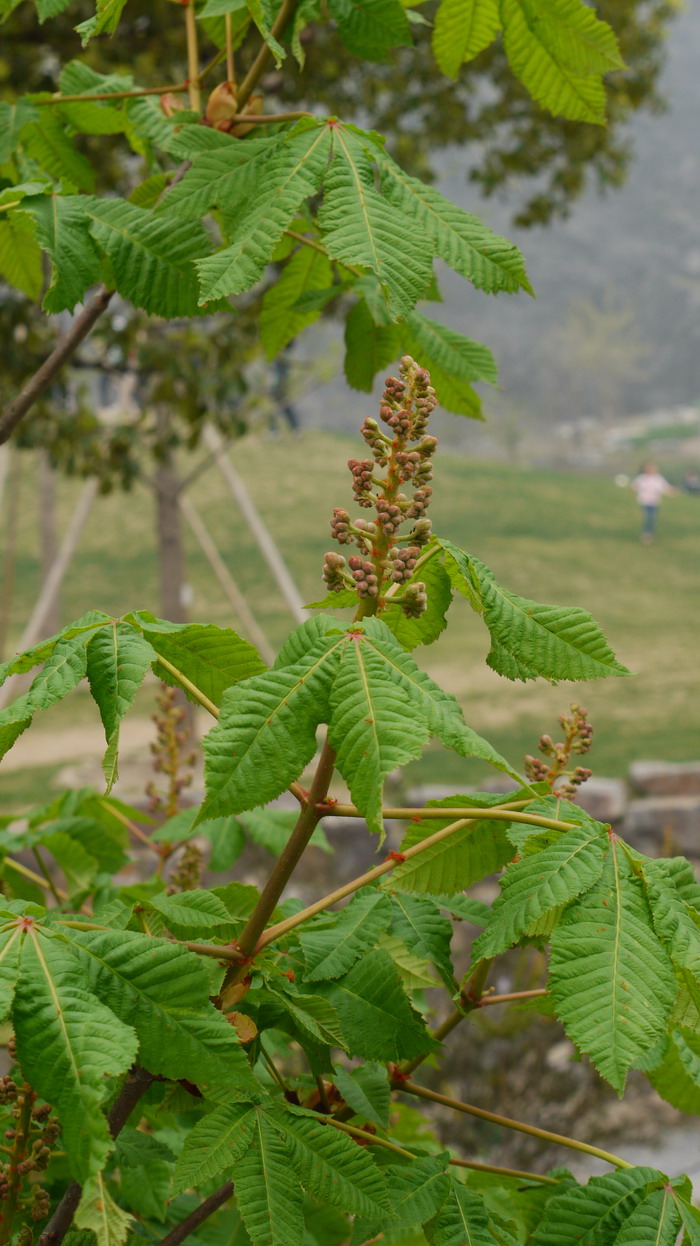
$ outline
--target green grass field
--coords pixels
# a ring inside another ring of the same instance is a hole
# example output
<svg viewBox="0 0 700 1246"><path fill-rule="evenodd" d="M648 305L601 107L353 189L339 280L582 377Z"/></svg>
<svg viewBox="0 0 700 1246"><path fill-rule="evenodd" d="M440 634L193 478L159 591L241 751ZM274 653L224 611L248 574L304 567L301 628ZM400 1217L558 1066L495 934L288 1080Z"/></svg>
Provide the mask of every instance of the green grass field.
<svg viewBox="0 0 700 1246"><path fill-rule="evenodd" d="M604 477L477 463L447 450L436 458L435 500L432 515L435 529L488 563L504 586L542 601L586 606L600 623L621 660L635 672L633 677L579 685L511 684L487 669L488 632L462 599L453 604L449 629L435 646L416 653L434 677L461 700L468 722L518 764L545 729L553 734L557 715L574 698L587 705L596 731L591 763L601 775L622 775L633 758L687 759L700 757L697 622L700 605L700 498L680 496L665 502L657 544L645 548L639 543L637 509L633 496ZM300 437L248 438L236 447L236 460L307 601L323 595L320 570L324 550L331 547L327 524L333 505L351 506L350 477L344 461L360 449L354 440L310 430ZM150 494L143 488L127 496L118 494L98 499L63 589L62 611L65 622L93 606L118 613L137 606L157 610L158 592ZM215 467L196 483L192 496L272 643L279 644L290 624L285 607ZM26 463L12 640L16 642L38 588L36 495L31 460ZM188 533L193 619L234 625L226 598ZM47 767L41 741L64 727L96 721L79 691L64 706L36 718L36 767ZM411 768L413 778L458 784L479 777L471 766L436 749ZM0 779L1 799L15 806L26 799L31 776L16 771ZM80 484L60 483L61 524L65 525ZM148 712L150 696L143 696L136 712Z"/></svg>

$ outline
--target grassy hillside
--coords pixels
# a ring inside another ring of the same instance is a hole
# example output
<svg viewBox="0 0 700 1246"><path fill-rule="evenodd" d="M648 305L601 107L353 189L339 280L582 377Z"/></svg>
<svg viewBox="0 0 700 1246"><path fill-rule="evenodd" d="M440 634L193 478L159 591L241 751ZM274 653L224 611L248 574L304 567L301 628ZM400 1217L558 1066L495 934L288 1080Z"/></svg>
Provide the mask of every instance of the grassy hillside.
<svg viewBox="0 0 700 1246"><path fill-rule="evenodd" d="M510 684L484 666L489 640L484 626L462 599L453 605L450 628L434 647L416 652L434 677L461 699L469 723L518 763L544 730L553 731L557 714L574 698L587 704L596 729L592 764L599 774L622 774L634 757L681 759L700 756L700 704L697 665L698 568L700 552L700 498L681 496L665 502L657 545L640 545L635 499L607 479L478 463L446 452L436 460L434 527L490 565L502 583L519 593L544 601L584 605L599 620L621 660L635 672L634 678L578 685ZM350 479L344 460L359 450L354 440L308 431L301 438L247 439L236 448L236 460L307 601L321 595L320 567L324 550L331 547L327 522L333 505L351 505ZM152 502L146 489L98 499L62 595L65 621L92 606L115 612L146 606L157 611L158 591L152 532ZM289 624L285 607L215 468L199 480L192 495L271 641L280 643ZM13 638L14 642L29 612L38 586L36 496L30 460L26 460ZM233 625L227 602L193 540L188 538L193 619ZM87 712L86 698L77 692L65 706L36 720L36 766L45 768L43 733L98 720ZM413 768L414 775L458 784L476 777L469 766L436 750ZM63 482L60 487L61 522L64 526L80 485ZM18 775L8 775L0 789L13 802L25 793ZM147 712L149 696L144 696L139 712Z"/></svg>

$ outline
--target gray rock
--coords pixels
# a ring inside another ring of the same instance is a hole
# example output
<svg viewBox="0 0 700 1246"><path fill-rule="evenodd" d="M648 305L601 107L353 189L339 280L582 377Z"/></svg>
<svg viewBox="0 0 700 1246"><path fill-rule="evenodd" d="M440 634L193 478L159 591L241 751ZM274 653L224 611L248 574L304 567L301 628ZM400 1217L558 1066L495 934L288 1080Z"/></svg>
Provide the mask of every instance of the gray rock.
<svg viewBox="0 0 700 1246"><path fill-rule="evenodd" d="M630 801L621 834L636 847L650 855L661 855L668 856L680 853L690 857L700 857L700 795L671 795L644 798Z"/></svg>
<svg viewBox="0 0 700 1246"><path fill-rule="evenodd" d="M700 762L669 762L649 760L643 760L632 763L629 772L630 782L635 790L644 795L700 795Z"/></svg>
<svg viewBox="0 0 700 1246"><path fill-rule="evenodd" d="M606 823L617 823L624 817L628 803L628 795L625 782L621 779L594 777L588 780L580 787L576 803L598 821Z"/></svg>

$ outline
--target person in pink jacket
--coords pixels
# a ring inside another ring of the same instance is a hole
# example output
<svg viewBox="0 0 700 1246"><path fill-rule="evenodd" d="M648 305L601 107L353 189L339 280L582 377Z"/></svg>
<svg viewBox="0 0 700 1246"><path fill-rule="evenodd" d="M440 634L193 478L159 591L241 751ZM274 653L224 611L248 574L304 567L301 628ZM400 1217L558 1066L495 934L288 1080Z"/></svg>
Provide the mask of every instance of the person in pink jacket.
<svg viewBox="0 0 700 1246"><path fill-rule="evenodd" d="M676 489L660 474L656 465L652 462L647 462L639 473L633 480L631 486L635 492L642 511L642 528L641 539L643 543L651 543L654 538L660 502L663 496L677 493Z"/></svg>

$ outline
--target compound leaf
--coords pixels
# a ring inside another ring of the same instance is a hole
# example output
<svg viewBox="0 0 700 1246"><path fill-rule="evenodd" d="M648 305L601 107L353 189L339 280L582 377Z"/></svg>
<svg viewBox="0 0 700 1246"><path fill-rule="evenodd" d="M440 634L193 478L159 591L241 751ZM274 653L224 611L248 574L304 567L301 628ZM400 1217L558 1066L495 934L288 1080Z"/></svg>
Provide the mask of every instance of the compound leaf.
<svg viewBox="0 0 700 1246"><path fill-rule="evenodd" d="M386 1178L367 1152L357 1145L354 1140L318 1119L300 1112L280 1111L269 1118L291 1147L292 1158L307 1192L319 1201L328 1202L349 1213L363 1216L386 1215L390 1205Z"/></svg>
<svg viewBox="0 0 700 1246"><path fill-rule="evenodd" d="M89 222L83 210L82 196L62 196L55 194L48 196L30 196L23 201L22 207L33 219L38 242L51 257L51 281L43 302L44 309L52 314L66 310L71 311L81 301L87 289L98 281L100 276L100 257L88 228Z"/></svg>
<svg viewBox="0 0 700 1246"><path fill-rule="evenodd" d="M306 927L299 936L306 964L304 978L306 982L328 980L339 977L346 973L364 952L373 947L380 933L386 929L391 919L391 906L388 898L378 891L369 890L359 893L339 915L330 920L326 917Z"/></svg>
<svg viewBox="0 0 700 1246"><path fill-rule="evenodd" d="M328 0L328 12L337 23L339 36L350 51L365 60L382 62L390 59L387 54L390 49L399 46L410 46L412 42L409 24L405 10L399 0Z"/></svg>
<svg viewBox="0 0 700 1246"><path fill-rule="evenodd" d="M482 1199L460 1182L451 1179L449 1195L435 1217L425 1225L425 1234L431 1246L499 1246L499 1240L493 1234L489 1226L489 1217Z"/></svg>
<svg viewBox="0 0 700 1246"><path fill-rule="evenodd" d="M663 1032L677 990L672 964L654 931L642 884L635 876L619 841L613 839L599 884L567 908L551 939L550 988L556 1012L573 1042L589 1056L602 1076L621 1094L629 1068L651 1049Z"/></svg>
<svg viewBox="0 0 700 1246"><path fill-rule="evenodd" d="M548 847L509 866L501 881L501 891L493 905L491 921L474 946L474 956L480 959L494 956L504 951L519 939L530 926L551 910L565 904L593 886L601 875L609 842L604 829L591 820L585 827L576 827L562 835Z"/></svg>
<svg viewBox="0 0 700 1246"><path fill-rule="evenodd" d="M267 289L262 301L259 324L261 343L269 360L274 360L281 350L305 328L317 320L321 309L301 310L296 307L298 300L313 291L324 290L331 287L333 278L332 269L328 258L323 252L312 247L301 246L286 265L277 281Z"/></svg>
<svg viewBox="0 0 700 1246"><path fill-rule="evenodd" d="M186 681L190 682L216 706L220 706L224 693L229 687L265 670L265 665L254 646L231 629L209 624L174 624L155 618L146 612L140 612L129 617L140 629L157 655L165 660L170 666L159 663L154 668L159 678L172 685L179 686L194 700ZM174 667L185 680L181 682L170 667Z"/></svg>
<svg viewBox="0 0 700 1246"><path fill-rule="evenodd" d="M372 1060L410 1059L431 1049L433 1044L421 1019L414 1012L402 988L390 957L383 951L375 949L359 960L347 975L337 981L315 985L315 990L336 1006L349 1049L359 1056Z"/></svg>
<svg viewBox="0 0 700 1246"><path fill-rule="evenodd" d="M233 1172L237 1206L252 1241L257 1246L301 1246L304 1233L304 1221L302 1209L302 1193L297 1175L290 1163L288 1146L266 1115L258 1112L257 1125L252 1140L243 1154L235 1163Z"/></svg>
<svg viewBox="0 0 700 1246"><path fill-rule="evenodd" d="M462 64L472 59L492 42L501 27L497 0L451 0L442 0L436 16L432 41L433 53L442 72L451 78L456 78Z"/></svg>
<svg viewBox="0 0 700 1246"><path fill-rule="evenodd" d="M586 1185L567 1190L549 1201L542 1221L534 1235L534 1246L594 1246L601 1241L610 1240L634 1209L644 1198L651 1183L664 1183L663 1175L651 1168L637 1167L620 1170L590 1179Z"/></svg>
<svg viewBox="0 0 700 1246"><path fill-rule="evenodd" d="M248 1147L256 1127L256 1108L250 1103L226 1103L203 1117L188 1134L176 1166L173 1180L174 1192L178 1193L190 1187L198 1188L201 1184L215 1177L232 1166Z"/></svg>
<svg viewBox="0 0 700 1246"><path fill-rule="evenodd" d="M109 790L117 778L116 758L121 720L130 707L155 655L151 645L130 626L124 623L114 623L111 627L98 630L89 640L87 646L87 675L92 695L98 706L107 742L107 752L103 764Z"/></svg>

